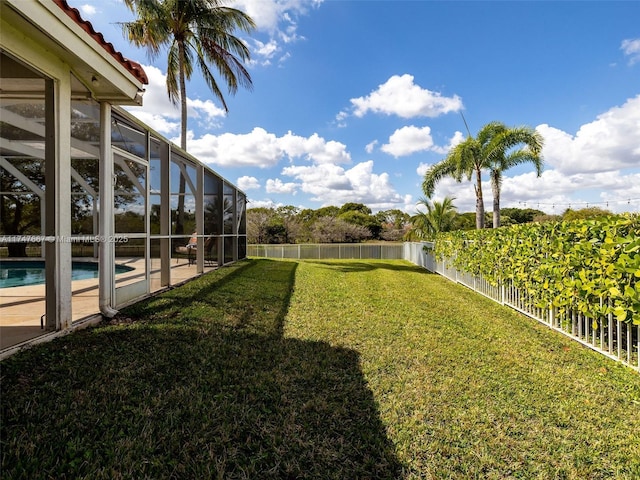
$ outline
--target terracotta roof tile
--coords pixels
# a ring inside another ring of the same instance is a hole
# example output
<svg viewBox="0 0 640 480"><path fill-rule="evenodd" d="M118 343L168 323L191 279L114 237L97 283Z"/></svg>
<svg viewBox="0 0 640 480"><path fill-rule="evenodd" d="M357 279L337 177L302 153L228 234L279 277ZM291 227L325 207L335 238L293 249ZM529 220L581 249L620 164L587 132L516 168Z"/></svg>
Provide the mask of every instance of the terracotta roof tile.
<svg viewBox="0 0 640 480"><path fill-rule="evenodd" d="M93 26L89 21L83 20L78 10L69 6L66 0L53 0L60 8L100 45L143 84L149 84L148 79L146 74L140 64L131 60L127 59L119 52L115 49L112 43L106 41L102 33L96 31Z"/></svg>

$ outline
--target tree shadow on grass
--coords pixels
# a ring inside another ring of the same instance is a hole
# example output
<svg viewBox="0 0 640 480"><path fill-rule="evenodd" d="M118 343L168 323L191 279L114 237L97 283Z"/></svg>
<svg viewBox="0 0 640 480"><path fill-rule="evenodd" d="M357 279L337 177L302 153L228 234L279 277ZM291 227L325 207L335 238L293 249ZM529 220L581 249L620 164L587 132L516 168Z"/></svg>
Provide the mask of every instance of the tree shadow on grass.
<svg viewBox="0 0 640 480"><path fill-rule="evenodd" d="M360 370L358 352L324 343L282 337L282 326L293 287L296 262L253 261L210 289L204 280L183 292L181 303L174 296L183 286L124 313L133 314L155 305L154 314L134 318L130 324L90 329L26 351L2 363L2 470L7 478L260 478L385 479L400 478L402 470L381 422L375 401ZM251 310L241 313L242 306L252 304ZM168 308L161 309L163 297Z"/></svg>

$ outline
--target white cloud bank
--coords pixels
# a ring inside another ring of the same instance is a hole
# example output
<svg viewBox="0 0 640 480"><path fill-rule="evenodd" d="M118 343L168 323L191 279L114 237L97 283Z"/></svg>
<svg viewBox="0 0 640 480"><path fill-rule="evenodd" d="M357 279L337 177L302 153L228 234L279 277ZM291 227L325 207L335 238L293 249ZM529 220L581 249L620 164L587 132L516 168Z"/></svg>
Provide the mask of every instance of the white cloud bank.
<svg viewBox="0 0 640 480"><path fill-rule="evenodd" d="M291 166L283 169L282 174L294 178L300 182L300 189L312 196L312 200L327 205L341 205L348 202L364 203L373 209L381 209L396 208L411 201L410 197L406 198L396 193L389 180L388 173L377 174L373 172L373 161L367 161L358 164L349 170L337 165L326 164L306 166Z"/></svg>
<svg viewBox="0 0 640 480"><path fill-rule="evenodd" d="M193 138L193 133L188 140L189 151L203 162L225 167L248 166L260 168L271 168L287 158L289 161L302 160L319 164L339 164L351 162L351 157L344 144L334 141L327 141L316 134L306 137L298 136L290 132L280 137L261 128L257 127L247 134L238 134L224 133L220 135L206 134L199 138Z"/></svg>
<svg viewBox="0 0 640 480"><path fill-rule="evenodd" d="M581 172L595 173L640 166L640 94L636 97L628 100L621 107L614 107L597 117L595 121L582 126L574 136L545 124L538 126L537 130L545 137L545 146L543 151L547 164L563 173L570 174Z"/></svg>
<svg viewBox="0 0 640 480"><path fill-rule="evenodd" d="M608 209L615 212L637 210L640 204L640 94L596 117L594 121L581 126L577 133L573 135L545 124L535 127L545 138L543 153L545 160L545 170L538 179L533 171L510 176L506 171L501 192L501 207L537 208L546 212L560 214L567 208L583 208L589 205ZM451 179L445 179L438 184L434 198L439 201L447 195L456 197L456 205L460 211L475 211L475 196L472 184L466 181L458 183ZM483 190L486 210L491 210L492 198L488 178L484 178ZM421 163L416 172L421 178L430 165Z"/></svg>

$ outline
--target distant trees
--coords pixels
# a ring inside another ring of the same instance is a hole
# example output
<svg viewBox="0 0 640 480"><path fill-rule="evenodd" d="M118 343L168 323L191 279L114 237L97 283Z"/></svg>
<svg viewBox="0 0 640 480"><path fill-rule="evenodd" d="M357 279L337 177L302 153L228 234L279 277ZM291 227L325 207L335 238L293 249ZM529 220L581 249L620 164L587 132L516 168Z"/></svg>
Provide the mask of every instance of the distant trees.
<svg viewBox="0 0 640 480"><path fill-rule="evenodd" d="M310 234L310 241L314 243L355 243L370 239L374 235L365 227L355 223L351 223L340 217L336 217L322 216L312 226Z"/></svg>
<svg viewBox="0 0 640 480"><path fill-rule="evenodd" d="M398 241L402 239L406 233L410 221L410 217L407 213L397 209L378 212L375 216L380 223L381 227L380 238L387 241Z"/></svg>
<svg viewBox="0 0 640 480"><path fill-rule="evenodd" d="M370 233L371 237L378 238L380 234L382 227L377 217L373 216L370 208L362 204L356 203L347 203L342 206L337 217L349 224L356 225L366 228Z"/></svg>
<svg viewBox="0 0 640 480"><path fill-rule="evenodd" d="M30 191L23 185L21 181L4 168L0 168L0 235L41 235L45 233L41 230L41 200L35 191ZM41 160L27 158L23 160L19 159L12 160L12 166L18 169L36 185L44 187L44 175ZM9 257L26 257L26 243L11 242L7 244Z"/></svg>
<svg viewBox="0 0 640 480"><path fill-rule="evenodd" d="M421 198L416 214L412 216L398 209L381 211L374 214L364 204L348 203L340 207L334 206L322 207L318 209L301 209L291 206L283 206L276 208L252 208L247 210L247 230L248 244L324 243L356 243L371 240L396 241L420 241L433 239L438 232L476 229L476 214L472 212L458 213L452 197L447 197L441 202ZM501 209L501 218L505 226L524 223L584 219L613 214L609 211L594 207L577 210L567 209L563 215L549 215L540 210L534 209L507 208ZM486 211L484 220L487 229L491 227L491 213Z"/></svg>
<svg viewBox="0 0 640 480"><path fill-rule="evenodd" d="M537 216L541 216L546 214L544 212L536 209L526 208L528 209L510 208L503 208L500 212L502 218L508 219L509 223L524 223L533 222Z"/></svg>
<svg viewBox="0 0 640 480"><path fill-rule="evenodd" d="M322 207L316 210L308 209L301 210L291 206L272 208L256 208L247 210L247 234L249 243L313 243L360 242L372 239L397 241L401 239L408 224L409 215L398 210L383 211L373 215L371 209L364 204L348 203L340 207L334 206Z"/></svg>
<svg viewBox="0 0 640 480"><path fill-rule="evenodd" d="M599 218L605 216L610 216L614 214L607 210L597 207L588 207L586 208L576 210L568 209L564 212L562 216L562 220L569 221L575 220L594 219Z"/></svg>

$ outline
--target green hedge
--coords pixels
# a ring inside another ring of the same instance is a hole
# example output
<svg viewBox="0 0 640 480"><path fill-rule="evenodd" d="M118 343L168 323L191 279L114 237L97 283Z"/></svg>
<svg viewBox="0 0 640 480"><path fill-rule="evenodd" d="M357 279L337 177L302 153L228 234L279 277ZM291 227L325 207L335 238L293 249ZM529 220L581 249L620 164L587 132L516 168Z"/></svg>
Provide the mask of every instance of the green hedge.
<svg viewBox="0 0 640 480"><path fill-rule="evenodd" d="M435 254L437 260L447 259L456 269L484 277L494 286L510 280L515 287L527 291L540 308L557 307L560 315L572 308L595 320L611 313L620 321L640 325L640 216L635 213L592 220L524 224L494 229L450 232L439 234L436 239Z"/></svg>

